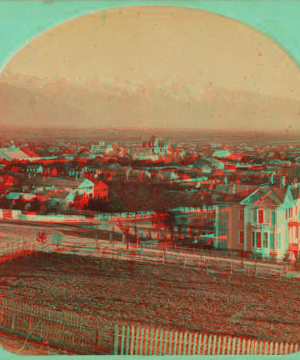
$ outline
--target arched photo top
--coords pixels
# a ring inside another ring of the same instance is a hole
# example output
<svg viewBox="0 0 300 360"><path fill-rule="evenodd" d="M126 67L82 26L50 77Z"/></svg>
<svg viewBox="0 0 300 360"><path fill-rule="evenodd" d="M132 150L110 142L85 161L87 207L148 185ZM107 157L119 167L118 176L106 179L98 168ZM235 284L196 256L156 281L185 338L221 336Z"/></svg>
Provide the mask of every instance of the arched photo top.
<svg viewBox="0 0 300 360"><path fill-rule="evenodd" d="M77 18L56 27L39 36L24 47L8 62L0 78L2 86L12 86L38 93L36 113L18 99L17 108L22 105L18 112L19 118L23 116L42 125L46 122L68 125L71 117L73 126L87 123L92 126L114 124L119 126L203 129L244 130L284 130L286 126L299 130L300 73L297 64L278 44L260 32L238 21L205 11L176 7L151 7L143 6L107 10ZM56 114L49 114L49 103L57 103ZM6 92L7 99L11 101L10 88Z"/></svg>

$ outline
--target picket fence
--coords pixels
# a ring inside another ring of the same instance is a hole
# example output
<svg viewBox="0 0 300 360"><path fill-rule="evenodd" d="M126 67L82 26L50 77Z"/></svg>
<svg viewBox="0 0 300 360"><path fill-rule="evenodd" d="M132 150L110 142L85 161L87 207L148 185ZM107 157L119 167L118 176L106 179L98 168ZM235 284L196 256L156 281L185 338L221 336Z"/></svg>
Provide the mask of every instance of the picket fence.
<svg viewBox="0 0 300 360"><path fill-rule="evenodd" d="M0 263L5 262L14 258L22 257L33 253L40 249L38 245L39 245L35 239L24 239L22 240L18 240L4 244L0 247Z"/></svg>
<svg viewBox="0 0 300 360"><path fill-rule="evenodd" d="M11 331L30 340L35 340L66 348L81 351L92 354L107 354L112 349L113 337L113 329L109 330L109 328L104 331L101 326L101 318L95 316L79 314L68 310L57 310L48 306L31 304L25 301L0 297L0 328Z"/></svg>
<svg viewBox="0 0 300 360"><path fill-rule="evenodd" d="M115 325L114 340L114 355L181 355L185 356L194 355L284 355L294 353L299 351L299 345L294 343L269 341L257 339L227 336L190 332L184 332L173 330L135 325Z"/></svg>

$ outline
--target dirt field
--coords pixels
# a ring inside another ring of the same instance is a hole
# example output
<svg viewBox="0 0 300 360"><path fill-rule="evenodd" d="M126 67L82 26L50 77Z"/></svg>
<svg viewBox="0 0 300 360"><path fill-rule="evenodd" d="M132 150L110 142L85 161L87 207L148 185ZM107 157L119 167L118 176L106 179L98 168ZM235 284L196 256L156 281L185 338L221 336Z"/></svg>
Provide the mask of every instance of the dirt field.
<svg viewBox="0 0 300 360"><path fill-rule="evenodd" d="M105 332L110 332L114 323L140 323L184 330L199 331L280 341L300 342L300 289L296 283L237 275L233 275L229 283L225 275L215 274L206 275L203 271L178 268L174 266L154 265L128 261L118 261L105 258L98 259L84 256L38 253L30 257L0 264L0 285L3 296L25 299L31 303L51 305L59 308L70 309L79 313L98 315L103 321L102 341L108 343ZM112 345L107 345L108 352Z"/></svg>

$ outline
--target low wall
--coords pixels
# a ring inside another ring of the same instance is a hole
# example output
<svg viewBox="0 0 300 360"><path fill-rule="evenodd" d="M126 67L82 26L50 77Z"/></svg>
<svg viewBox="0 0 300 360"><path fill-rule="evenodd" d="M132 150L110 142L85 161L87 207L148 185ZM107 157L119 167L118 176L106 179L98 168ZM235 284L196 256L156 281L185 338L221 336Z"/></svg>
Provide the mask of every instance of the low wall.
<svg viewBox="0 0 300 360"><path fill-rule="evenodd" d="M110 221L114 222L119 221L143 221L152 220L150 221L163 220L167 215L163 213L150 212L114 213L103 213L99 214L95 213L94 216L76 215L55 214L47 215L39 215L32 213L27 213L20 210L12 210L0 209L0 220L30 221L43 222L66 223L91 222L96 223L100 221ZM181 207L169 210L172 212L181 213L213 213L215 207L212 206L210 207L203 206L202 208L186 207Z"/></svg>
<svg viewBox="0 0 300 360"><path fill-rule="evenodd" d="M62 214L52 215L54 214L48 215L39 215L31 213L26 213L19 210L8 210L0 209L0 220L8 220L21 221L44 222L65 223L88 222L96 222L100 220L96 217L90 217L78 215L66 215Z"/></svg>

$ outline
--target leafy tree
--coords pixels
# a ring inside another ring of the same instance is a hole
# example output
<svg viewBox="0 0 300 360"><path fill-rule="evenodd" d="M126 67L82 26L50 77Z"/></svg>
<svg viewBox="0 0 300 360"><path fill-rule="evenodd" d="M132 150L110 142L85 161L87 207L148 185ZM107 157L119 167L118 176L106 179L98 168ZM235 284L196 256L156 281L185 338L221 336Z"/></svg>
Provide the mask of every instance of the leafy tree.
<svg viewBox="0 0 300 360"><path fill-rule="evenodd" d="M39 242L41 244L45 244L47 240L47 236L45 232L46 231L41 231L39 232L38 233L36 238L37 242Z"/></svg>
<svg viewBox="0 0 300 360"><path fill-rule="evenodd" d="M25 207L26 203L22 196L20 195L13 207L15 208L13 209L24 210L25 210Z"/></svg>
<svg viewBox="0 0 300 360"><path fill-rule="evenodd" d="M0 202L0 208L3 209L10 209L11 207L11 203L10 199L8 199L5 195L1 197Z"/></svg>
<svg viewBox="0 0 300 360"><path fill-rule="evenodd" d="M42 202L37 199L39 198L35 197L31 204L30 209L30 211L39 212L42 206Z"/></svg>
<svg viewBox="0 0 300 360"><path fill-rule="evenodd" d="M56 245L57 249L58 249L58 247L60 244L63 238L61 234L59 233L55 233L52 238L52 243Z"/></svg>

